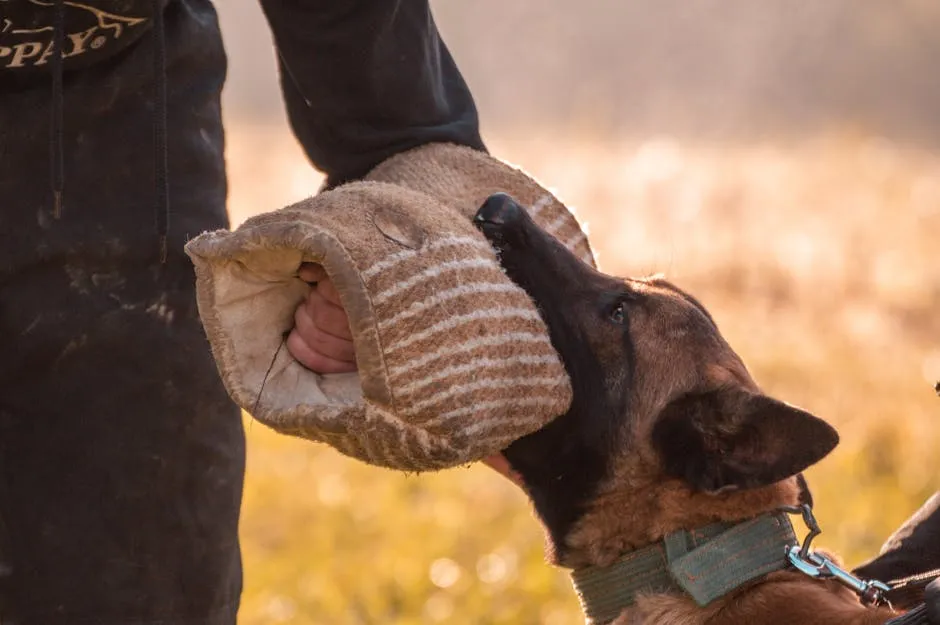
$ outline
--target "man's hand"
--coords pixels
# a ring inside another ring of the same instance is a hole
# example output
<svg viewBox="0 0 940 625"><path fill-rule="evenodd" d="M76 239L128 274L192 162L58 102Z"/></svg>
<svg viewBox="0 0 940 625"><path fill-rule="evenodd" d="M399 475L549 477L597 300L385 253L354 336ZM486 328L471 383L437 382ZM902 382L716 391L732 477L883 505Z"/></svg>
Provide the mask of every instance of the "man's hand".
<svg viewBox="0 0 940 625"><path fill-rule="evenodd" d="M307 297L298 307L294 316L295 325L287 339L286 345L291 355L307 368L322 374L351 372L357 370L352 338L346 313L341 304L338 293L322 266L311 263L304 263L297 274L306 282L316 284Z"/></svg>
<svg viewBox="0 0 940 625"><path fill-rule="evenodd" d="M292 356L307 368L321 374L351 372L356 370L355 354L347 316L335 287L322 266L306 262L298 272L299 277L306 282L316 284L307 297L298 307L294 315L295 325L288 337L286 345ZM525 488L521 476L511 468L510 464L502 454L496 453L481 461L519 486Z"/></svg>

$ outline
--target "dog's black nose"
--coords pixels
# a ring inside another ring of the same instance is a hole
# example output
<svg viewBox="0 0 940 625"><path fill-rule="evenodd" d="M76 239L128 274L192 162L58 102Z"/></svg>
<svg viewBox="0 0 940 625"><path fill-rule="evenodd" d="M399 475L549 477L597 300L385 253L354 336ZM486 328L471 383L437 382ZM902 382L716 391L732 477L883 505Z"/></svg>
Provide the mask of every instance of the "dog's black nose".
<svg viewBox="0 0 940 625"><path fill-rule="evenodd" d="M495 193L486 199L475 215L474 221L481 224L508 225L523 219L525 214L525 209L518 204L512 197L504 193Z"/></svg>

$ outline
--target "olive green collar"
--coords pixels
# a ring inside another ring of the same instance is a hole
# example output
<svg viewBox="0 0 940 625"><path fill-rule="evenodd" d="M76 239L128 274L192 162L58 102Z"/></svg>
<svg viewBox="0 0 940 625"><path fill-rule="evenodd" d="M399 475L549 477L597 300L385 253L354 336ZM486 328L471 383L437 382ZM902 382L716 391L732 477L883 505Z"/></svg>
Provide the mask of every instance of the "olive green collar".
<svg viewBox="0 0 940 625"><path fill-rule="evenodd" d="M613 564L605 567L590 567L572 572L572 580L589 625L602 625L613 621L624 609L633 605L638 594L645 592L683 592L693 598L701 607L753 580L788 566L787 548L799 544L786 511L765 514L737 524L720 523L689 531L681 530L670 534L655 544L625 554Z"/></svg>

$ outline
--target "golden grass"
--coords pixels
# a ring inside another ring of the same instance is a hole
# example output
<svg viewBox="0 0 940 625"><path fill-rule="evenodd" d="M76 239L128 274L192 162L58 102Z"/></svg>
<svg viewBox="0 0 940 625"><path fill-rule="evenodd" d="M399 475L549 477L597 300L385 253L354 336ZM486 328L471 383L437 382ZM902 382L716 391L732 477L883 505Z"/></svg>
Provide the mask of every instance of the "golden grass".
<svg viewBox="0 0 940 625"><path fill-rule="evenodd" d="M864 137L837 136L797 143L744 146L694 146L660 138L636 144L598 144L572 138L490 140L493 153L523 166L557 190L588 224L604 270L626 274L662 272L700 297L768 392L814 411L837 426L843 439L840 448L809 474L824 532L820 542L843 553L851 565L875 553L882 540L939 485L940 404L931 387L940 367L940 157ZM502 479L480 466L409 477L355 463L324 447L275 435L260 424L246 422L249 454L242 524L246 580L240 623L365 624L555 624L579 622L579 611L565 574L543 563L541 531L522 495ZM254 212L270 210L315 192L320 180L283 130L230 125L231 208L235 222Z"/></svg>

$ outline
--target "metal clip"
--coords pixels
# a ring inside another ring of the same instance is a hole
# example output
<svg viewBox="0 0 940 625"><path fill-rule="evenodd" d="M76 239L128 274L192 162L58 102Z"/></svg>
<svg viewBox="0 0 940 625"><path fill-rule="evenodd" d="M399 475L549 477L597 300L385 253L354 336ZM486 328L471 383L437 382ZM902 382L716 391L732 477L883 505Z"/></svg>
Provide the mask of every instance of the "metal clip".
<svg viewBox="0 0 940 625"><path fill-rule="evenodd" d="M799 554L802 559L806 559L809 555L812 541L822 532L809 504L802 504L798 507L784 506L784 511L790 514L800 514L806 527L811 531L805 538L799 551Z"/></svg>
<svg viewBox="0 0 940 625"><path fill-rule="evenodd" d="M838 566L828 558L816 552L810 551L812 540L822 532L809 505L805 504L798 508L786 507L785 511L792 514L800 513L810 532L804 540L802 545L788 547L786 553L788 561L799 571L814 579L834 580L849 588L858 594L863 605L889 605L884 594L891 590L890 586L878 580L863 580Z"/></svg>

